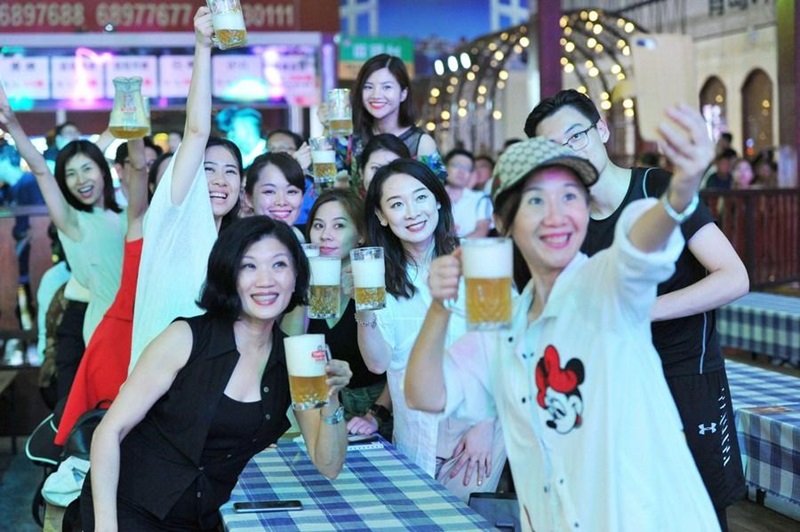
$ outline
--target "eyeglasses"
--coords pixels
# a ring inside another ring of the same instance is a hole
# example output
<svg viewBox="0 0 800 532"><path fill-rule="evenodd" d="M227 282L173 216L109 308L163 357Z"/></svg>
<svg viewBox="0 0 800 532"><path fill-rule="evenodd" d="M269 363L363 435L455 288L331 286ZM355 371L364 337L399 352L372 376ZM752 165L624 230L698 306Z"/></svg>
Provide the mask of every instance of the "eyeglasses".
<svg viewBox="0 0 800 532"><path fill-rule="evenodd" d="M567 141L562 143L563 146L568 147L574 151L578 151L585 148L588 144L588 132L592 129L596 127L597 122L594 122L587 128L581 131L575 133L568 138Z"/></svg>

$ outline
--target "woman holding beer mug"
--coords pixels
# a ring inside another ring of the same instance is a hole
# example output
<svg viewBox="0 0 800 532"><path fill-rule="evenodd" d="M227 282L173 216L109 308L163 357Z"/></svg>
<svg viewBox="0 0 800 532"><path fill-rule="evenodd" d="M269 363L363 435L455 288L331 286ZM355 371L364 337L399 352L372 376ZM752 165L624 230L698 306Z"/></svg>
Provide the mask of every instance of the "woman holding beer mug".
<svg viewBox="0 0 800 532"><path fill-rule="evenodd" d="M211 136L211 36L213 32L210 13L207 7L199 7L194 20L196 42L192 76L187 103L183 141L170 162L153 196L144 223L144 240L137 287L130 370L134 367L145 347L178 316L192 316L201 313L195 302L205 277L204 265L220 229L237 218L242 172L242 159L239 149L231 141Z"/></svg>
<svg viewBox="0 0 800 532"><path fill-rule="evenodd" d="M351 190L333 189L322 193L311 208L306 233L309 242L319 245L320 256L335 257L342 261L342 274L340 312L336 318L308 320L307 332L325 334L333 358L347 361L354 374L349 385L340 392L349 431L355 433L372 433L379 429L384 438L391 439L391 425L385 414L392 406L388 396L380 397L386 386L386 374L374 374L366 366L357 343L356 304L353 292L350 251L364 244L366 237L364 202Z"/></svg>
<svg viewBox="0 0 800 532"><path fill-rule="evenodd" d="M308 264L299 244L289 227L261 215L234 221L215 243L208 260L208 274L199 302L205 313L197 317L177 319L150 344L94 434L91 453L91 469L81 497L84 530L171 530L176 529L211 530L219 524L219 506L227 501L241 471L252 456L274 442L291 426L285 414L291 402L283 335L275 322L288 310L304 303L308 282ZM327 363L328 404L321 408L295 411L312 462L322 474L335 479L344 463L346 434L337 393L350 382L351 373L346 362L333 359Z"/></svg>
<svg viewBox="0 0 800 532"><path fill-rule="evenodd" d="M259 155L247 169L245 184L245 201L253 210L256 215L265 215L283 222L292 227L300 216L306 184L304 173L299 163L288 153L278 152ZM304 236L299 230L295 229L295 234L301 242L305 242Z"/></svg>
<svg viewBox="0 0 800 532"><path fill-rule="evenodd" d="M367 193L366 204L369 244L383 248L385 258L386 304L383 310L357 312L358 342L368 368L377 374L386 371L394 412L394 442L408 457L464 501L473 491L494 491L506 459L499 425L493 417L476 423L465 423L448 418L440 421L438 416L409 409L403 393L403 384L408 357L415 338L422 326L424 314L431 300L427 279L431 261L436 257L452 252L456 245L449 199L443 185L424 163L407 159L397 159L378 170ZM455 317L448 328L446 336L454 341L466 331L466 320Z"/></svg>
<svg viewBox="0 0 800 532"><path fill-rule="evenodd" d="M525 530L630 530L645 531L720 530L716 514L688 447L679 416L651 340L650 317L658 283L670 276L684 243L678 226L696 207L698 185L714 151L701 116L686 106L670 109L671 122L662 123L660 147L677 169L663 198L634 201L621 215L612 247L589 258L579 252L587 232L590 210L589 188L599 179L594 166L571 150L541 136L513 145L502 155L494 172L495 219L499 231L513 239L528 266L532 278L514 305L511 331L472 334L447 347L444 339L453 318L443 302L460 296L457 289L462 268L460 252L437 258L431 267L429 308L412 353L406 377L406 398L414 407L471 421L495 414L501 418L520 505L520 519Z"/></svg>

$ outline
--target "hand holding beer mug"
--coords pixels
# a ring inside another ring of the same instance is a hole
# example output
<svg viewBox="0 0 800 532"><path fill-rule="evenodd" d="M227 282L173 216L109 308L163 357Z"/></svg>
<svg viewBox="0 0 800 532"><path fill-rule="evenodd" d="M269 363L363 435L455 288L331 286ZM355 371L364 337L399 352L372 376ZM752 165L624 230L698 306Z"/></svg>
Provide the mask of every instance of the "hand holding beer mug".
<svg viewBox="0 0 800 532"><path fill-rule="evenodd" d="M340 290L341 260L336 257L317 256L308 258L310 270L308 317L312 319L325 319L338 317L340 309Z"/></svg>
<svg viewBox="0 0 800 532"><path fill-rule="evenodd" d="M326 381L326 366L330 358L323 334L304 334L284 338L285 353L293 408L297 410L305 410L315 408L319 408L328 404L328 387Z"/></svg>
<svg viewBox="0 0 800 532"><path fill-rule="evenodd" d="M350 255L355 289L356 311L381 309L386 306L384 250L380 247L366 247L364 248L356 248L350 251Z"/></svg>
<svg viewBox="0 0 800 532"><path fill-rule="evenodd" d="M511 238L476 238L462 239L461 244L462 257L461 261L466 287L466 317L468 330L494 330L507 329L511 327L512 306L513 246Z"/></svg>
<svg viewBox="0 0 800 532"><path fill-rule="evenodd" d="M327 105L329 134L332 136L347 136L351 135L353 130L352 117L352 113L349 89L337 89L330 90L329 95L329 100Z"/></svg>
<svg viewBox="0 0 800 532"><path fill-rule="evenodd" d="M336 157L332 140L327 137L316 137L310 139L312 166L312 172L314 179L315 187L318 193L327 189L333 188L337 172L336 165Z"/></svg>
<svg viewBox="0 0 800 532"><path fill-rule="evenodd" d="M247 44L247 35L241 6L239 0L206 0L212 15L212 22L214 29L215 36L212 40L217 44L219 48L224 50L244 46Z"/></svg>

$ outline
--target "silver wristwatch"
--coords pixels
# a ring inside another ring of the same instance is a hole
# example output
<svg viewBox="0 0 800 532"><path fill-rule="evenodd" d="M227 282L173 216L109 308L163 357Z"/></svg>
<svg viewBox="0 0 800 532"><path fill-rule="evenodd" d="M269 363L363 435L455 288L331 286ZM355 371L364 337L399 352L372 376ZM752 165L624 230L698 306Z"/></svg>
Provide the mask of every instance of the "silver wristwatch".
<svg viewBox="0 0 800 532"><path fill-rule="evenodd" d="M666 212L677 224L681 224L694 213L699 203L699 195L696 193L686 208L680 213L675 210L669 202L668 197L668 193L665 192L661 197L661 202Z"/></svg>
<svg viewBox="0 0 800 532"><path fill-rule="evenodd" d="M332 415L328 416L323 416L323 420L325 423L333 425L338 424L343 421L344 417L344 408L341 404L335 411Z"/></svg>

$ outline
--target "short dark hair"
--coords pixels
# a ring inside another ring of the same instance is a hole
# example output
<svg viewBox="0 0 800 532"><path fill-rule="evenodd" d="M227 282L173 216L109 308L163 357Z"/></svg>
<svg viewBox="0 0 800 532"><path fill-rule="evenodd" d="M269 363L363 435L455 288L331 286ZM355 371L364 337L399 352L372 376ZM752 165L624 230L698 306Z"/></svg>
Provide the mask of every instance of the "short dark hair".
<svg viewBox="0 0 800 532"><path fill-rule="evenodd" d="M302 136L290 130L286 129L277 129L272 131L267 135L266 140L268 141L273 136L279 134L287 136L291 138L295 145L295 150L299 149L302 145L304 141Z"/></svg>
<svg viewBox="0 0 800 532"><path fill-rule="evenodd" d="M734 159L738 158L738 154L734 149L730 148L724 148L721 152L716 158L717 161L725 159Z"/></svg>
<svg viewBox="0 0 800 532"><path fill-rule="evenodd" d="M602 119L595 105L588 96L573 89L566 89L560 91L553 96L542 100L537 104L527 117L524 128L525 134L530 138L537 136L536 130L541 121L555 113L563 107L567 106L572 107L587 118L593 124Z"/></svg>
<svg viewBox="0 0 800 532"><path fill-rule="evenodd" d="M495 166L495 162L493 158L491 156L487 155L483 154L485 155L479 155L474 158L474 162L478 163L477 162L482 160L488 162L492 168Z"/></svg>
<svg viewBox="0 0 800 532"><path fill-rule="evenodd" d="M363 172L371 155L376 152L382 150L390 151L395 154L400 158L412 158L409 147L398 137L389 133L383 133L371 137L358 157L358 168Z"/></svg>
<svg viewBox="0 0 800 532"><path fill-rule="evenodd" d="M241 152L237 145L230 140L215 136L210 136L206 144L205 150L218 146L226 150L233 156L239 171L240 179L244 178L244 173L243 162ZM220 229L224 228L239 216L240 204L239 197L232 209L222 218L220 225Z"/></svg>
<svg viewBox="0 0 800 532"><path fill-rule="evenodd" d="M463 156L469 158L474 164L475 158L473 153L467 150L460 148L454 148L448 152L443 159L445 166L449 163L452 158L456 156Z"/></svg>
<svg viewBox="0 0 800 532"><path fill-rule="evenodd" d="M115 155L114 163L125 167L125 160L128 156L129 151L127 142L123 142L118 145ZM142 139L146 148L150 148L155 151L157 156L163 155L163 149L154 143L151 137L146 136Z"/></svg>
<svg viewBox="0 0 800 532"><path fill-rule="evenodd" d="M99 148L93 143L86 140L74 140L65 145L58 153L56 159L54 176L59 187L68 204L75 209L85 212L92 212L93 206L82 204L67 187L66 178L66 166L75 155L83 154L97 164L101 172L104 186L103 199L105 208L117 213L122 212L116 201L114 188L110 170L107 160Z"/></svg>
<svg viewBox="0 0 800 532"><path fill-rule="evenodd" d="M357 232L362 239L366 239L366 219L364 207L364 200L354 192L348 189L329 189L321 193L312 206L307 217L308 221L305 228L306 238L310 242L310 235L313 222L317 212L322 205L331 202L339 202L353 222Z"/></svg>
<svg viewBox="0 0 800 532"><path fill-rule="evenodd" d="M245 192L248 196L252 195L260 173L267 166L271 164L278 168L290 184L298 188L304 193L306 188L305 176L301 166L290 154L281 152L273 153L263 153L256 157L247 169L245 184Z"/></svg>
<svg viewBox="0 0 800 532"><path fill-rule="evenodd" d="M410 77L402 60L398 57L383 53L372 57L363 64L357 76L355 87L351 94L351 103L354 133L361 136L362 141L367 142L372 135L374 118L365 108L363 100L363 88L369 77L376 71L387 68L403 90L407 91L406 99L400 103L398 115L398 123L400 127L409 127L414 125L415 121L411 108L412 95Z"/></svg>
<svg viewBox="0 0 800 532"><path fill-rule="evenodd" d="M396 297L410 298L416 293L407 272L407 268L410 259L407 255L399 238L388 228L381 225L375 213L380 209L380 202L385 182L395 174L406 174L416 179L432 192L440 206L437 226L434 231L434 258L451 252L456 246L455 226L452 211L451 202L442 182L426 164L412 159L398 159L378 169L367 191L365 204L368 241L370 245L384 247L386 286L388 292Z"/></svg>
<svg viewBox="0 0 800 532"><path fill-rule="evenodd" d="M250 246L265 238L275 238L286 247L289 252L295 272L296 280L294 292L284 313L292 310L298 305L305 305L309 279L309 269L307 260L300 244L292 229L284 223L265 216L252 216L235 220L222 230L211 251L207 267L207 276L198 301L199 306L215 317L235 321L242 314L242 305L237 288L237 281L243 256Z"/></svg>

